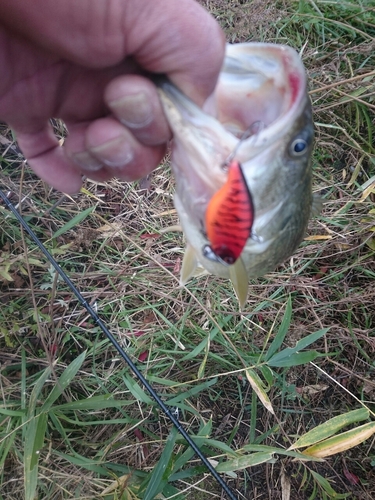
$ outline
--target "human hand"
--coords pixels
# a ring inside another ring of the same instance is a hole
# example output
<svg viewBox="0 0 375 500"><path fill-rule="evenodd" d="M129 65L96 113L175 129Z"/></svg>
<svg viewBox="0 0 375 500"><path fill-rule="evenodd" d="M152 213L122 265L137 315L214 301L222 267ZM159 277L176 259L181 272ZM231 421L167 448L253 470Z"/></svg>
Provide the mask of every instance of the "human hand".
<svg viewBox="0 0 375 500"><path fill-rule="evenodd" d="M33 170L50 185L67 193L77 192L80 188L82 174L99 181L115 177L129 181L145 176L158 164L164 155L170 131L162 110L155 86L143 75L147 72L163 73L188 96L201 105L213 90L224 55L224 37L219 27L210 15L193 0L102 0L78 1L35 0L29 3L22 0L0 0L0 64L2 75L0 82L0 120L7 122L15 132L19 145ZM51 117L61 118L67 126L69 133L63 147L59 146L49 121Z"/></svg>

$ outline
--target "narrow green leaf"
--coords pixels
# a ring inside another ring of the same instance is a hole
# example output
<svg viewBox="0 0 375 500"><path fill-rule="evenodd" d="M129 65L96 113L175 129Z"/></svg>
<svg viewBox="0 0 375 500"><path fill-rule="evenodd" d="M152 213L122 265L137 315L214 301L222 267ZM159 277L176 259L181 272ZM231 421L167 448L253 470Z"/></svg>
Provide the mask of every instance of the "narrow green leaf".
<svg viewBox="0 0 375 500"><path fill-rule="evenodd" d="M207 437L211 434L212 428L212 418L210 418L200 429L197 435L197 437Z"/></svg>
<svg viewBox="0 0 375 500"><path fill-rule="evenodd" d="M5 408L1 408L0 406L0 414L11 416L25 416L26 414L26 410L12 410Z"/></svg>
<svg viewBox="0 0 375 500"><path fill-rule="evenodd" d="M233 456L235 455L235 451L231 449L228 445L220 441L214 439L196 436L193 439L199 447L203 446L204 445L217 449L229 455Z"/></svg>
<svg viewBox="0 0 375 500"><path fill-rule="evenodd" d="M164 488L162 492L163 496L166 499L173 498L173 500L185 500L186 496L182 494L179 494L179 490L171 484L167 483Z"/></svg>
<svg viewBox="0 0 375 500"><path fill-rule="evenodd" d="M95 420L83 421L75 419L72 419L62 414L56 413L55 415L59 417L60 420L71 424L75 426L83 427L94 426L101 426L118 424L122 424L135 423L130 417L120 418L116 418L105 420ZM49 414L51 417L55 413L52 411L50 411Z"/></svg>
<svg viewBox="0 0 375 500"><path fill-rule="evenodd" d="M177 474L176 473L185 466L188 461L195 455L195 453L191 447L189 447L181 454L180 454L174 464L173 469L171 472L171 475ZM186 444L185 439L184 442Z"/></svg>
<svg viewBox="0 0 375 500"><path fill-rule="evenodd" d="M269 361L269 365L275 367L286 367L288 368L294 366L303 365L308 363L312 361L321 356L325 356L325 354L319 353L316 351L309 351L294 353L287 353L286 350L282 352L284 352L285 356L275 360L273 359ZM275 355L275 357L279 355Z"/></svg>
<svg viewBox="0 0 375 500"><path fill-rule="evenodd" d="M47 380L51 375L52 371L52 367L47 367L42 373L36 382L31 393L28 405L28 410L27 419L31 418L34 415L38 398L44 385Z"/></svg>
<svg viewBox="0 0 375 500"><path fill-rule="evenodd" d="M0 470L4 470L2 468L10 450L12 447L17 434L9 425L6 431L6 437L1 439L0 444ZM15 422L16 427L17 427L19 423L16 419ZM12 421L12 425L14 425L13 423Z"/></svg>
<svg viewBox="0 0 375 500"><path fill-rule="evenodd" d="M56 405L52 408L54 412L61 411L61 412L77 410L99 410L109 408L119 408L133 404L134 404L134 400L115 400L111 394L106 395L92 396L92 397L81 400L65 403L60 405Z"/></svg>
<svg viewBox="0 0 375 500"><path fill-rule="evenodd" d="M149 374L148 376L148 380L149 382L153 382L162 385L170 386L174 386L176 385L176 381L168 379L164 379L160 377L153 375Z"/></svg>
<svg viewBox="0 0 375 500"><path fill-rule="evenodd" d="M183 361L193 359L199 355L207 346L216 336L219 332L220 331L216 326L209 334L206 338L201 341L194 349L182 358ZM229 321L233 319L233 315L227 315L225 318L224 317L220 326L224 327Z"/></svg>
<svg viewBox="0 0 375 500"><path fill-rule="evenodd" d="M12 282L13 280L12 276L10 275L8 271L10 268L10 264L4 268L0 268L0 277L1 277L6 281Z"/></svg>
<svg viewBox="0 0 375 500"><path fill-rule="evenodd" d="M273 371L269 368L269 366L264 365L258 367L263 377L266 382L268 387L267 386L268 389L272 387L274 383L274 379L275 379Z"/></svg>
<svg viewBox="0 0 375 500"><path fill-rule="evenodd" d="M312 470L310 472L315 480L331 498L337 499L341 500L351 496L351 493L343 494L339 494L334 490L329 482L329 481L319 474Z"/></svg>
<svg viewBox="0 0 375 500"><path fill-rule="evenodd" d="M290 450L313 445L333 435L346 426L369 418L369 411L365 408L359 408L361 409L354 410L330 419L322 424L317 426L302 436L289 448Z"/></svg>
<svg viewBox="0 0 375 500"><path fill-rule="evenodd" d="M310 345L314 342L318 340L322 337L328 332L330 328L324 328L305 337L298 341L295 347L296 351L300 351L304 349Z"/></svg>
<svg viewBox="0 0 375 500"><path fill-rule="evenodd" d="M266 452L275 454L285 456L291 457L303 460L309 460L313 459L313 461L323 461L322 459L310 456L300 452L297 452L276 447L264 445L249 444L241 448L240 452Z"/></svg>
<svg viewBox="0 0 375 500"><path fill-rule="evenodd" d="M36 416L32 417L27 426L27 430L25 434L24 449L24 478L25 500L34 500L36 495L38 472L39 450L43 445L47 423L47 414L41 413Z"/></svg>
<svg viewBox="0 0 375 500"><path fill-rule="evenodd" d="M101 465L100 461L96 461L88 459L76 453L75 456L69 455L55 450L54 453L58 456L64 459L68 462L79 467L81 467L87 470L95 472L95 473L105 477L113 477L113 474L109 472L106 468Z"/></svg>
<svg viewBox="0 0 375 500"><path fill-rule="evenodd" d="M175 473L187 463L194 455L194 452L189 446L184 453L180 454L174 464L173 469L170 474ZM212 419L209 419L201 428L196 436L192 436L192 439L200 446L198 443L198 439L202 438L202 439L206 438L211 434L212 428ZM180 436L176 437L176 442L182 442L187 445L186 441Z"/></svg>
<svg viewBox="0 0 375 500"><path fill-rule="evenodd" d="M70 384L72 380L75 376L81 367L86 355L86 351L84 351L75 359L70 363L56 382L56 383L52 390L46 399L41 409L42 411L47 412L49 411L55 401L60 397L63 392Z"/></svg>
<svg viewBox="0 0 375 500"><path fill-rule="evenodd" d="M220 463L215 469L219 472L233 472L264 463L273 460L273 452L258 452L244 456L238 458Z"/></svg>
<svg viewBox="0 0 375 500"><path fill-rule="evenodd" d="M195 386L188 390L185 390L179 394L167 401L167 404L172 406L193 396L205 390L211 386L216 384L217 382L217 378L214 378L203 383Z"/></svg>
<svg viewBox="0 0 375 500"><path fill-rule="evenodd" d="M49 415L51 423L57 432L59 432L63 439L65 445L69 446L70 448L70 442L65 430L64 426L61 423L57 415L54 414L54 412L50 412Z"/></svg>
<svg viewBox="0 0 375 500"><path fill-rule="evenodd" d="M283 366L296 366L291 363L291 357L296 353L302 350L310 345L317 340L325 335L330 328L326 328L311 334L297 342L294 348L287 348L279 352L272 357L268 361L268 365L276 367ZM301 365L301 362L296 363Z"/></svg>
<svg viewBox="0 0 375 500"><path fill-rule="evenodd" d="M173 427L167 439L161 456L158 463L154 468L147 486L145 493L144 492L143 500L153 500L157 494L161 492L168 480L165 474L169 463L171 462L176 438L177 436L177 430Z"/></svg>
<svg viewBox="0 0 375 500"><path fill-rule="evenodd" d="M30 464L31 470L36 466L39 460L39 454L41 449L43 448L44 444L45 435L47 427L47 419L48 415L45 413L41 413L36 417L37 421L35 436L32 453Z"/></svg>
<svg viewBox="0 0 375 500"><path fill-rule="evenodd" d="M205 348L205 351L203 359L199 367L197 374L197 379L199 380L203 378L205 373L205 369L208 358L210 348L210 344L208 343Z"/></svg>
<svg viewBox="0 0 375 500"><path fill-rule="evenodd" d="M266 361L270 359L279 349L284 341L286 335L290 326L291 319L292 315L292 303L291 296L289 295L283 319L278 331L273 341L267 351L265 358Z"/></svg>
<svg viewBox="0 0 375 500"><path fill-rule="evenodd" d="M77 225L79 224L89 215L96 209L96 206L93 206L79 213L53 234L52 238L56 238L59 236L72 229Z"/></svg>
<svg viewBox="0 0 375 500"><path fill-rule="evenodd" d="M136 399L136 400L140 401L149 405L153 405L155 403L154 402L145 392L136 381L132 379L128 379L127 377L123 377L124 382L131 393Z"/></svg>

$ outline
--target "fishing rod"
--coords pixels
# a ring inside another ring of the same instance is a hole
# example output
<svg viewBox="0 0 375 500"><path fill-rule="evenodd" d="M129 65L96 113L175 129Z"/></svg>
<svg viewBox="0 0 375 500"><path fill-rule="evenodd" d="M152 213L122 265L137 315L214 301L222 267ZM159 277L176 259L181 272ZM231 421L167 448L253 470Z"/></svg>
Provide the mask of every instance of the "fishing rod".
<svg viewBox="0 0 375 500"><path fill-rule="evenodd" d="M116 339L103 322L96 312L85 299L51 254L39 239L1 189L0 190L0 197L4 202L6 206L13 214L40 250L65 282L81 304L87 311L95 323L102 331L128 365L134 374L170 421L185 440L224 491L230 500L239 500L228 485L205 456L187 432L179 420L171 411L163 401L138 369L129 356L120 345Z"/></svg>

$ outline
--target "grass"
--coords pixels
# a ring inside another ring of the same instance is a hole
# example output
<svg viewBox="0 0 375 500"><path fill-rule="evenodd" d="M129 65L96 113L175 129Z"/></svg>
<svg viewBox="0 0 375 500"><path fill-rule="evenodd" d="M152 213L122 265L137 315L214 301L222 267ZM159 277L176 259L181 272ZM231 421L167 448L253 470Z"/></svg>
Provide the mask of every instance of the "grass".
<svg viewBox="0 0 375 500"><path fill-rule="evenodd" d="M320 460L306 462L284 453L287 448L316 427L322 438L330 429L332 437L368 424L369 411L374 412L375 288L375 215L374 206L375 8L372 1L247 1L207 0L201 2L219 19L230 41L266 41L288 44L300 51L308 72L317 136L314 157L314 188L325 200L322 214L310 222L307 237L291 260L264 278L251 282L246 310L239 314L232 289L225 280L207 276L190 282L185 290L177 286L184 245L182 234L160 231L178 223L172 201L173 183L166 160L147 182L129 185L114 180L105 184L85 183L85 191L72 199L50 189L27 169L7 126L1 126L1 183L42 241L123 345L159 394L173 408L209 458L216 461L239 498L269 499L290 498L310 499L337 498L372 499L375 495L375 456L372 436L357 446ZM220 490L140 386L108 342L9 213L0 204L0 284L1 404L0 411L0 492L2 499L33 499L36 488L40 499L119 499L155 498L163 487L164 498L199 499L220 498ZM327 332L304 349L304 359L285 349L322 330ZM335 416L344 420L344 427L338 426Z"/></svg>

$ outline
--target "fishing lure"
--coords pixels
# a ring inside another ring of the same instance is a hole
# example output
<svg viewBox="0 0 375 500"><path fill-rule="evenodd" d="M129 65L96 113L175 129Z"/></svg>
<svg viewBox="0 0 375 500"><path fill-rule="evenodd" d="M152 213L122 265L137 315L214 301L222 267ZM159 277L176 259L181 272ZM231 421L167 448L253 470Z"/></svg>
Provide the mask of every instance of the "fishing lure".
<svg viewBox="0 0 375 500"><path fill-rule="evenodd" d="M251 235L254 218L254 208L251 194L248 188L240 163L235 160L231 160L228 165L228 177L226 182L214 195L211 199L206 210L205 219L205 225L207 237L210 243L203 248L203 255L207 258L214 261L218 261L226 265L230 265L234 264L241 254L246 242Z"/></svg>

